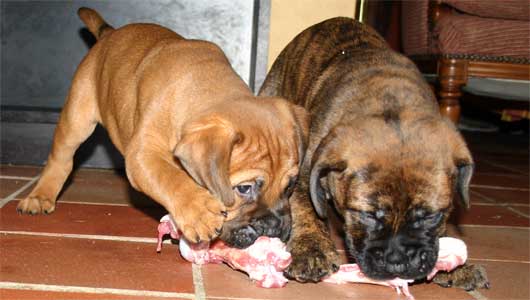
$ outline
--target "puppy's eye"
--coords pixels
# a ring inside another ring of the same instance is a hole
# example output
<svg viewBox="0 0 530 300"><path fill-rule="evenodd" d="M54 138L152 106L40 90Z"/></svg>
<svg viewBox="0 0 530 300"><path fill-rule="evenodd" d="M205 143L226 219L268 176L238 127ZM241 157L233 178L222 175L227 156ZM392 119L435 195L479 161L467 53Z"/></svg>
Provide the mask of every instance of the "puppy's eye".
<svg viewBox="0 0 530 300"><path fill-rule="evenodd" d="M256 201L259 195L259 191L263 183L260 179L255 180L257 181L248 182L244 182L237 185L233 187L234 192L238 194L239 196L240 197L244 199L248 202L252 202Z"/></svg>
<svg viewBox="0 0 530 300"><path fill-rule="evenodd" d="M243 195L250 195L252 191L252 188L253 186L249 184L244 184L242 185L238 185L235 187L238 193L238 194Z"/></svg>
<svg viewBox="0 0 530 300"><path fill-rule="evenodd" d="M445 215L441 212L435 212L437 213L433 213L426 216L423 221L427 226L434 227L438 226L442 220L444 216Z"/></svg>
<svg viewBox="0 0 530 300"><path fill-rule="evenodd" d="M362 224L371 228L376 229L382 227L382 223L380 219L375 215L377 214L366 212L360 212L359 215L359 219Z"/></svg>
<svg viewBox="0 0 530 300"><path fill-rule="evenodd" d="M421 211L418 213L416 213L416 219L415 217L413 224L412 222L412 227L416 229L423 228L433 228L438 226L442 220L444 216L443 212L429 213L425 211Z"/></svg>

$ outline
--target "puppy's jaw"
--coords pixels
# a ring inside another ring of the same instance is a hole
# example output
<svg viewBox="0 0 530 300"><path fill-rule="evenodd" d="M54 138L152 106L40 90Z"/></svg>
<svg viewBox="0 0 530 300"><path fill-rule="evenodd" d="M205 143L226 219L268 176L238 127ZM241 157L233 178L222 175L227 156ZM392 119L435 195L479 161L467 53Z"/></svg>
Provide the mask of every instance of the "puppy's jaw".
<svg viewBox="0 0 530 300"><path fill-rule="evenodd" d="M415 222L406 223L397 233L393 233L391 226L383 226L379 229L376 229L372 226L354 221L355 224L346 225L345 231L346 235L345 239L349 255L354 258L366 275L371 278L383 280L388 279L392 279L398 277L404 279L418 279L426 277L434 267L437 259L438 249L438 226L427 229L416 228L412 228L408 225ZM354 220L358 218L348 215L347 220Z"/></svg>
<svg viewBox="0 0 530 300"><path fill-rule="evenodd" d="M290 211L287 199L282 199L275 209L261 208L249 214L241 214L244 216L225 223L220 239L232 247L241 248L245 248L249 246L260 236L279 237L283 242L287 242L290 234L291 224L291 218ZM254 217L247 217L249 215Z"/></svg>

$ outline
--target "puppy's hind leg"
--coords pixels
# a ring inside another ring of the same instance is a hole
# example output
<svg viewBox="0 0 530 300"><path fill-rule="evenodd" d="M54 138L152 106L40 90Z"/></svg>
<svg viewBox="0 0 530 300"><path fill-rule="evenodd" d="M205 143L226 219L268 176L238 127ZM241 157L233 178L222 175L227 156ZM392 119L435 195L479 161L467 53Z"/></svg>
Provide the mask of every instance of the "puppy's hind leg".
<svg viewBox="0 0 530 300"><path fill-rule="evenodd" d="M30 194L18 204L17 211L21 213L36 214L44 213L47 214L54 211L56 199L73 166L73 156L79 145L89 137L93 131L99 118L94 89L81 65L75 76L65 105L61 113L54 135L52 147L45 167L36 185Z"/></svg>

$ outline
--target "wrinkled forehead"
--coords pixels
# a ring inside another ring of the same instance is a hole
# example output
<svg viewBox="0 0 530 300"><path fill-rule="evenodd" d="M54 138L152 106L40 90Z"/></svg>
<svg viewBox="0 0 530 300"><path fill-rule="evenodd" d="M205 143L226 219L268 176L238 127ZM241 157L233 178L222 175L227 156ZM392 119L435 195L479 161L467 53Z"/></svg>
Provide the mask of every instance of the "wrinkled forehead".
<svg viewBox="0 0 530 300"><path fill-rule="evenodd" d="M233 148L230 166L230 178L233 186L246 181L253 181L257 179L262 179L264 184L262 190L265 196L273 198L278 196L283 187L288 184L289 178L297 175L300 157L296 143L289 134L277 135L272 135L270 131L265 133L258 131L248 134L244 134L244 138Z"/></svg>
<svg viewBox="0 0 530 300"><path fill-rule="evenodd" d="M415 166L406 166L393 168L379 168L373 167L363 171L371 173L369 174L363 174L363 178L357 179L353 175L352 185L350 189L353 196L349 204L355 209L366 211L371 211L384 210L390 212L396 212L403 213L412 209L421 208L428 210L438 210L446 208L450 206L452 195L452 177L446 170L417 165Z"/></svg>

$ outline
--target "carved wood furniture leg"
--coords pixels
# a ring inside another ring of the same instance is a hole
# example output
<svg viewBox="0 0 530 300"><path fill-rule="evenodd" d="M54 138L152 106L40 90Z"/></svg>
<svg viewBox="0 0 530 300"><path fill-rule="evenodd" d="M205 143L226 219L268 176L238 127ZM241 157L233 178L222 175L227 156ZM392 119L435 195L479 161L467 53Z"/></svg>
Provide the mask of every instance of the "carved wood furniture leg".
<svg viewBox="0 0 530 300"><path fill-rule="evenodd" d="M461 91L461 87L467 83L468 77L468 61L466 60L442 58L438 60L438 78L440 85L439 98L440 96L440 110L441 114L448 117L453 123L457 124L460 117L460 108L459 99L462 95Z"/></svg>

